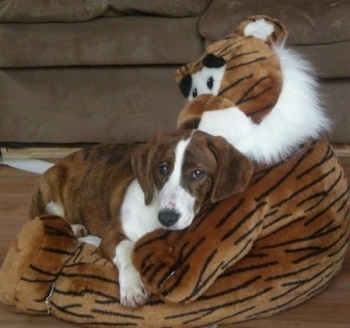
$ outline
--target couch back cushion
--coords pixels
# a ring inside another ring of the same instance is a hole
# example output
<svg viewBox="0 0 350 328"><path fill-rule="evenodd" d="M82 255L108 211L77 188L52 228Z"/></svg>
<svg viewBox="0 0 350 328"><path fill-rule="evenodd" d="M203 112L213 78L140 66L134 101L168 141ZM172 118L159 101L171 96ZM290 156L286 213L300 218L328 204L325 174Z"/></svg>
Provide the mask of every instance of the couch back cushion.
<svg viewBox="0 0 350 328"><path fill-rule="evenodd" d="M43 0L5 0L0 2L0 22L72 22L89 20L105 14L125 15L138 13L158 16L177 17L184 17L193 16L201 14L208 4L209 0L155 0L151 1L137 0L57 0L53 1Z"/></svg>

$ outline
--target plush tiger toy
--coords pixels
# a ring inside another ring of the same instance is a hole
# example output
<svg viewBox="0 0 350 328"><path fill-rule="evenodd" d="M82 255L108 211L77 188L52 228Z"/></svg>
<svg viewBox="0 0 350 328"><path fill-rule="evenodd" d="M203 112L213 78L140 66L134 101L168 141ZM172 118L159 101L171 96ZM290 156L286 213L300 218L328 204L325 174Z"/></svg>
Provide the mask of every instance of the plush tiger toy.
<svg viewBox="0 0 350 328"><path fill-rule="evenodd" d="M254 161L254 174L248 187L241 193L213 205L196 218L192 226L184 231L154 231L137 242L133 255L134 263L140 272L145 285L153 294L148 304L137 309L126 308L119 304L117 270L111 263L99 256L93 246L78 243L64 219L52 216L44 216L29 222L12 243L0 273L0 300L20 312L42 314L48 313L83 326L195 327L228 324L273 315L303 302L322 291L340 270L347 247L350 231L350 207L348 185L342 169L330 146L322 135L329 125L318 102L314 83L304 62L294 54L283 48L287 33L283 25L269 18L260 16L243 21L236 33L208 47L206 51L196 62L186 65L177 72L180 88L189 101L179 115L180 128L196 127L225 137Z"/></svg>
<svg viewBox="0 0 350 328"><path fill-rule="evenodd" d="M281 23L265 16L253 16L242 22L235 33L207 47L206 52L197 60L180 68L177 72L177 78L182 94L190 101L179 114L178 124L182 127L196 127L211 134L223 136L244 153L259 163L270 163L283 160L309 138L317 138L328 130L329 123L320 104L315 81L309 64L298 55L285 47L285 43L288 33Z"/></svg>

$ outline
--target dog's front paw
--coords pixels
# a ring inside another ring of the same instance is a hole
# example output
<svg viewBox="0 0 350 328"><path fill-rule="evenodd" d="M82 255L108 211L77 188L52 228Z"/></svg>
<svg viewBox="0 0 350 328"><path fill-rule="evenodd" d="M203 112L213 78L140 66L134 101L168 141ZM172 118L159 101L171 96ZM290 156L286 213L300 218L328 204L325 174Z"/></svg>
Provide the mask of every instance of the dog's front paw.
<svg viewBox="0 0 350 328"><path fill-rule="evenodd" d="M115 255L116 255L112 262L117 266L119 273L120 303L125 306L131 308L135 308L140 306L146 303L149 298L150 294L145 288L139 273L134 266L131 260L131 251L133 247L134 243L129 240L125 240L120 242L116 248Z"/></svg>
<svg viewBox="0 0 350 328"><path fill-rule="evenodd" d="M120 303L124 306L130 308L136 308L144 304L149 300L150 294L144 287L144 286L140 280L138 278L138 281L130 281L124 284L120 284Z"/></svg>
<svg viewBox="0 0 350 328"><path fill-rule="evenodd" d="M84 243L92 245L98 248L101 243L101 238L100 238L96 236L90 235L86 235L88 236L80 237L79 236L78 241Z"/></svg>
<svg viewBox="0 0 350 328"><path fill-rule="evenodd" d="M76 239L87 236L89 234L87 229L83 225L79 224L73 224L72 223L71 228L75 237Z"/></svg>

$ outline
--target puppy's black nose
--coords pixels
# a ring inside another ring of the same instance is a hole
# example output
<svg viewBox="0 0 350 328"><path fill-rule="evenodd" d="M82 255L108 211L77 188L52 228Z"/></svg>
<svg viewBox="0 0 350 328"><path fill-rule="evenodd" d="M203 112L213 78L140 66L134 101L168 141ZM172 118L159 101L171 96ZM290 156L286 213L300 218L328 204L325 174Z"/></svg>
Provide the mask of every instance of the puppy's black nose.
<svg viewBox="0 0 350 328"><path fill-rule="evenodd" d="M170 227L175 224L178 220L180 215L179 213L171 210L163 210L158 213L158 219L162 225L163 225L166 227Z"/></svg>

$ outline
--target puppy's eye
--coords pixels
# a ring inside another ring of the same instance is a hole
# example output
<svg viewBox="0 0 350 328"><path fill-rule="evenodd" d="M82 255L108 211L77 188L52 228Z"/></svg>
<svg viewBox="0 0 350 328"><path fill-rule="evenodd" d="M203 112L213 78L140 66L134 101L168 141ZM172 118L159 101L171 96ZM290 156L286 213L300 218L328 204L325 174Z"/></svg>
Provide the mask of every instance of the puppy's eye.
<svg viewBox="0 0 350 328"><path fill-rule="evenodd" d="M197 88L193 89L192 93L192 97L194 98L197 97L198 93L197 89L195 89Z"/></svg>
<svg viewBox="0 0 350 328"><path fill-rule="evenodd" d="M168 176L170 173L170 168L168 163L161 163L158 167L158 173L162 176Z"/></svg>
<svg viewBox="0 0 350 328"><path fill-rule="evenodd" d="M197 169L191 173L191 179L195 181L201 180L205 176L205 172L203 170Z"/></svg>
<svg viewBox="0 0 350 328"><path fill-rule="evenodd" d="M214 80L213 77L209 77L207 81L207 87L211 90L212 89L214 84Z"/></svg>

